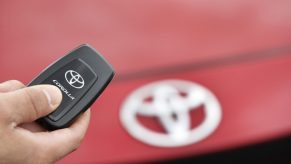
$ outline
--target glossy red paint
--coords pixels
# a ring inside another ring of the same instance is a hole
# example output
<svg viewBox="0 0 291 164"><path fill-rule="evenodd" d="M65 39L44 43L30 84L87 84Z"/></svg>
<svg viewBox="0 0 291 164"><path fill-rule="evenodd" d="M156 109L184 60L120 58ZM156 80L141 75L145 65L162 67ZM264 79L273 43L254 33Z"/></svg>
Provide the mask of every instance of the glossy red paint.
<svg viewBox="0 0 291 164"><path fill-rule="evenodd" d="M214 152L270 140L291 134L290 114L291 68L291 20L290 1L272 1L264 2L257 0L219 1L161 1L136 1L132 0L120 1L109 0L99 1L4 1L0 2L0 80L17 79L27 83L45 67L68 51L82 43L89 43L96 48L110 61L117 71L117 77L97 102L92 106L92 119L88 133L80 149L64 159L60 163L107 162L121 162L144 161L192 156ZM181 79L194 81L207 87L216 94L222 105L223 111L223 119L218 129L208 138L196 144L184 147L167 149L148 146L132 138L122 127L119 120L119 114L120 106L128 94L139 87L151 82L165 79Z"/></svg>

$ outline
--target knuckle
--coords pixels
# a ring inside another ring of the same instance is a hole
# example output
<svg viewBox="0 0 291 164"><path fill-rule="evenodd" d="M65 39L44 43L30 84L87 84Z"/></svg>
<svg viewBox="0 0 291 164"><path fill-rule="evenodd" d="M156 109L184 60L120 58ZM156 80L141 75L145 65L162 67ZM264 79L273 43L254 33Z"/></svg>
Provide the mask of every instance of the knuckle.
<svg viewBox="0 0 291 164"><path fill-rule="evenodd" d="M34 163L53 163L53 159L55 155L56 151L55 147L54 149L49 146L39 146L44 144L43 143L39 143L41 144L37 144L34 149L35 150L34 153L35 158L33 159L34 161Z"/></svg>
<svg viewBox="0 0 291 164"><path fill-rule="evenodd" d="M74 137L73 140L74 145L73 150L75 150L79 148L83 139L82 135L78 135Z"/></svg>
<svg viewBox="0 0 291 164"><path fill-rule="evenodd" d="M11 83L13 85L19 86L23 86L25 85L21 82L17 80L10 80L9 83Z"/></svg>
<svg viewBox="0 0 291 164"><path fill-rule="evenodd" d="M8 109L7 104L6 103L1 100L3 99L0 99L0 121L4 121L10 118L12 114L12 111Z"/></svg>
<svg viewBox="0 0 291 164"><path fill-rule="evenodd" d="M33 118L34 117L38 116L39 112L37 104L37 100L34 99L34 95L33 97L32 94L30 90L24 89L23 92L25 100L26 98L27 105L29 105L33 112L32 116L33 114Z"/></svg>
<svg viewBox="0 0 291 164"><path fill-rule="evenodd" d="M0 111L0 122L2 123L8 120L10 120L11 116L11 112L9 110L1 108Z"/></svg>

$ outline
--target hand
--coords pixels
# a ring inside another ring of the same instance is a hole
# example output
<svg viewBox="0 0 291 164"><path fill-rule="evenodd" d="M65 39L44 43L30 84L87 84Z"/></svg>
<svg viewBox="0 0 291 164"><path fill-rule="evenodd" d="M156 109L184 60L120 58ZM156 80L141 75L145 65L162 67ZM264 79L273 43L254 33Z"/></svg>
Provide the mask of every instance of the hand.
<svg viewBox="0 0 291 164"><path fill-rule="evenodd" d="M47 131L37 124L33 122L41 117L45 116L55 110L61 102L62 96L61 92L57 87L50 85L39 85L30 87L26 87L19 81L12 80L0 84L0 163L52 163L62 158L78 148L84 136L88 126L90 118L90 114L89 110L79 117L75 122L75 123L68 128L57 130L50 132Z"/></svg>

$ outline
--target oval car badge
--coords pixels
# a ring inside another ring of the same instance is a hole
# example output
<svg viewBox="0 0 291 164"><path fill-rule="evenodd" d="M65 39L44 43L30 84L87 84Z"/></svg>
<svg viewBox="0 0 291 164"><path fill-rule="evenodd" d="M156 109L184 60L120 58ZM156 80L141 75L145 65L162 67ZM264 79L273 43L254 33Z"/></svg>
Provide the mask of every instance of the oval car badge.
<svg viewBox="0 0 291 164"><path fill-rule="evenodd" d="M121 108L120 117L122 124L131 136L149 145L161 147L173 147L184 146L198 142L204 139L215 131L221 120L222 114L220 105L214 94L206 88L196 83L182 80L164 80L145 85L131 93L126 99ZM154 131L146 127L137 120L137 115L156 118L159 122L165 131L165 133ZM191 119L190 112L201 107L202 105L205 115L203 121L197 126L191 129ZM150 98L152 101L145 101Z"/></svg>

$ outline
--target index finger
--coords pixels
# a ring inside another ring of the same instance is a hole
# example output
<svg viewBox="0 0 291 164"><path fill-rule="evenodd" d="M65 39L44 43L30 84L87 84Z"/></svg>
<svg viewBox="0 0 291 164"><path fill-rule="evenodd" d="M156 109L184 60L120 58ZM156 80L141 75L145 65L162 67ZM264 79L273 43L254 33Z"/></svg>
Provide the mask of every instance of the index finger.
<svg viewBox="0 0 291 164"><path fill-rule="evenodd" d="M39 140L43 146L41 147L45 148L48 153L53 153L53 156L54 154L56 160L63 158L65 156L75 150L79 147L84 137L88 127L90 120L90 109L88 109L85 113L80 116L69 128L61 129L50 132L44 132L38 133L36 134Z"/></svg>
<svg viewBox="0 0 291 164"><path fill-rule="evenodd" d="M0 83L0 93L3 93L17 90L25 87L25 85L21 82L17 80L8 80L10 81L6 81L2 83Z"/></svg>

